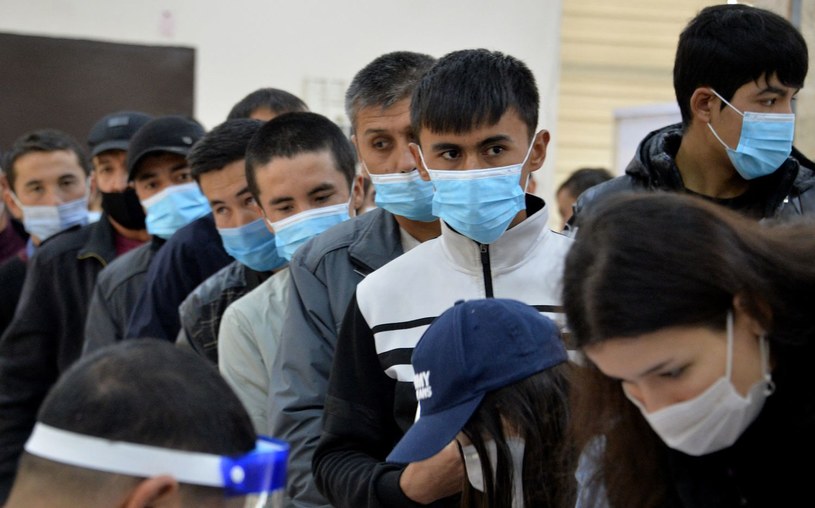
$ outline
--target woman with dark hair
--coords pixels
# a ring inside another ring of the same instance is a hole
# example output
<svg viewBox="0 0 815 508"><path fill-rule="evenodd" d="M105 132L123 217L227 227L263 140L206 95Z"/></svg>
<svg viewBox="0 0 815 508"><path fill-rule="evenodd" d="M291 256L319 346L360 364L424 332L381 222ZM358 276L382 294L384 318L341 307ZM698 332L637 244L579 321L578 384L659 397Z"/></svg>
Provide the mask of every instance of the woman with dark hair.
<svg viewBox="0 0 815 508"><path fill-rule="evenodd" d="M509 299L486 299L460 302L437 318L426 331L413 352L414 383L421 415L388 456L388 462L407 463L428 459L454 441L461 450L467 478L461 501L461 507L526 508L574 506L575 481L572 448L567 444L569 380L572 369L557 326L531 306Z"/></svg>
<svg viewBox="0 0 815 508"><path fill-rule="evenodd" d="M815 296L815 226L812 222L781 225L761 224L699 198L665 193L620 196L603 202L581 227L566 260L564 280L564 306L572 336L585 361L573 384L572 426L580 449L593 470L581 483L595 493L605 489L609 507L663 507L798 506L810 496L810 467L799 467L789 456L794 451L809 460L815 453L815 392L811 390L815 321L810 313Z"/></svg>

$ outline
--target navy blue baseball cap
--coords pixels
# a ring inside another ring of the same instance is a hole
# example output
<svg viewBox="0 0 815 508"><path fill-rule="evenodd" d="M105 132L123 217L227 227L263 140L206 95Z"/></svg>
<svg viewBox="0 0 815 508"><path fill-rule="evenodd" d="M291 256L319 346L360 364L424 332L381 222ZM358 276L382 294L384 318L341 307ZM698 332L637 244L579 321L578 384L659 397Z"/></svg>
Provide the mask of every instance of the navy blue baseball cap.
<svg viewBox="0 0 815 508"><path fill-rule="evenodd" d="M134 111L120 111L105 116L96 122L91 129L87 139L90 151L91 158L107 150L127 150L130 139L143 125L150 121L153 117L145 113Z"/></svg>
<svg viewBox="0 0 815 508"><path fill-rule="evenodd" d="M413 351L414 386L420 407L420 416L387 457L388 462L409 463L426 459L439 452L454 439L477 409L487 393L515 383L569 359L557 325L534 308L517 300L493 298L458 302L438 317L427 329Z"/></svg>

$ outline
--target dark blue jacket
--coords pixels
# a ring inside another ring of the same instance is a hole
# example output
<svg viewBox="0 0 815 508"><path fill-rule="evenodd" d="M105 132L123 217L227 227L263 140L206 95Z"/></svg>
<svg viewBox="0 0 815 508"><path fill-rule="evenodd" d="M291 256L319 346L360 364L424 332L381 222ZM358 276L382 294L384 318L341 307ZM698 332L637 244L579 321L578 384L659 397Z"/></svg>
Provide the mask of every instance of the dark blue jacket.
<svg viewBox="0 0 815 508"><path fill-rule="evenodd" d="M216 229L213 215L211 213L190 223L177 231L156 254L149 268L141 294L137 301L125 333L125 339L138 338L157 338L175 342L180 329L179 306L191 291L201 283L233 260L224 249L220 236Z"/></svg>

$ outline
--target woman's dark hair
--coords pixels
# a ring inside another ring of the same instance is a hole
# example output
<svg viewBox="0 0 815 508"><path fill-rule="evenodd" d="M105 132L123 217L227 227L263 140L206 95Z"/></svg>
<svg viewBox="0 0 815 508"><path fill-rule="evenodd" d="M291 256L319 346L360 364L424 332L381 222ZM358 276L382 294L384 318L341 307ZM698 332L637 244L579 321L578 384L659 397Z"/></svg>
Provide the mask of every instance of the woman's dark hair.
<svg viewBox="0 0 815 508"><path fill-rule="evenodd" d="M506 439L511 435L525 439L525 450L523 464L524 506L540 508L574 506L576 486L574 475L574 452L567 440L569 387L573 363L564 362L520 381L487 394L477 410L461 431L470 439L481 458L482 471L485 489L483 493L474 489L465 478L462 506L469 508L511 508L513 492L513 463ZM497 455L496 473L492 471L486 448L486 440L495 440Z"/></svg>
<svg viewBox="0 0 815 508"><path fill-rule="evenodd" d="M815 245L815 222L803 220L785 224L759 223L700 198L672 193L641 193L616 196L603 201L580 228L565 263L563 303L573 341L580 350L610 339L638 336L669 327L700 326L723 331L726 315L738 297L740 305L766 329L776 367L794 362L802 350L815 334L815 323L808 312L815 295L815 264L811 263ZM599 438L605 448L598 456L598 480L604 484L611 506L659 506L668 489L659 467L666 449L633 404L624 397L618 381L605 376L589 362L577 372L573 388L572 427L579 451Z"/></svg>

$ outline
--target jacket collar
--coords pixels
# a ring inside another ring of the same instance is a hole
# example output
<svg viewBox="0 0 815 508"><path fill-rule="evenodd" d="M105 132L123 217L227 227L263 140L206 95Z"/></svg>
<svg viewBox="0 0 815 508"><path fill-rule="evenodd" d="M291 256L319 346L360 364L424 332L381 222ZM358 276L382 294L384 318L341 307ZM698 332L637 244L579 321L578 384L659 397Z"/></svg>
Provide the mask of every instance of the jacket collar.
<svg viewBox="0 0 815 508"><path fill-rule="evenodd" d="M673 124L652 132L643 140L638 148L636 156L626 168L626 173L632 177L643 182L648 188L682 192L685 188L675 160L681 141L683 132L681 124ZM751 194L750 200L758 204L758 213L765 217L773 216L780 205L798 188L804 184L799 177L799 164L795 157L799 152L793 148L793 154L772 174L756 179L747 192Z"/></svg>
<svg viewBox="0 0 815 508"><path fill-rule="evenodd" d="M399 231L399 226L394 217L391 213L381 208L376 208L366 213L362 216L351 219L354 225L353 238L348 247L348 255L354 265L366 275L394 259L403 253Z"/></svg>
<svg viewBox="0 0 815 508"><path fill-rule="evenodd" d="M496 274L513 269L532 255L533 251L542 248L541 243L545 241L548 235L556 234L548 229L548 209L542 199L527 193L526 198L527 219L504 232L497 240L488 246L491 272ZM481 259L481 249L482 245L455 231L442 221L440 241L445 255L453 264L464 270L481 273L483 269Z"/></svg>
<svg viewBox="0 0 815 508"><path fill-rule="evenodd" d="M77 259L81 259L96 258L104 267L116 257L115 240L115 232L112 225L108 219L107 213L103 212L99 220L88 226L91 230L87 240L78 252Z"/></svg>

